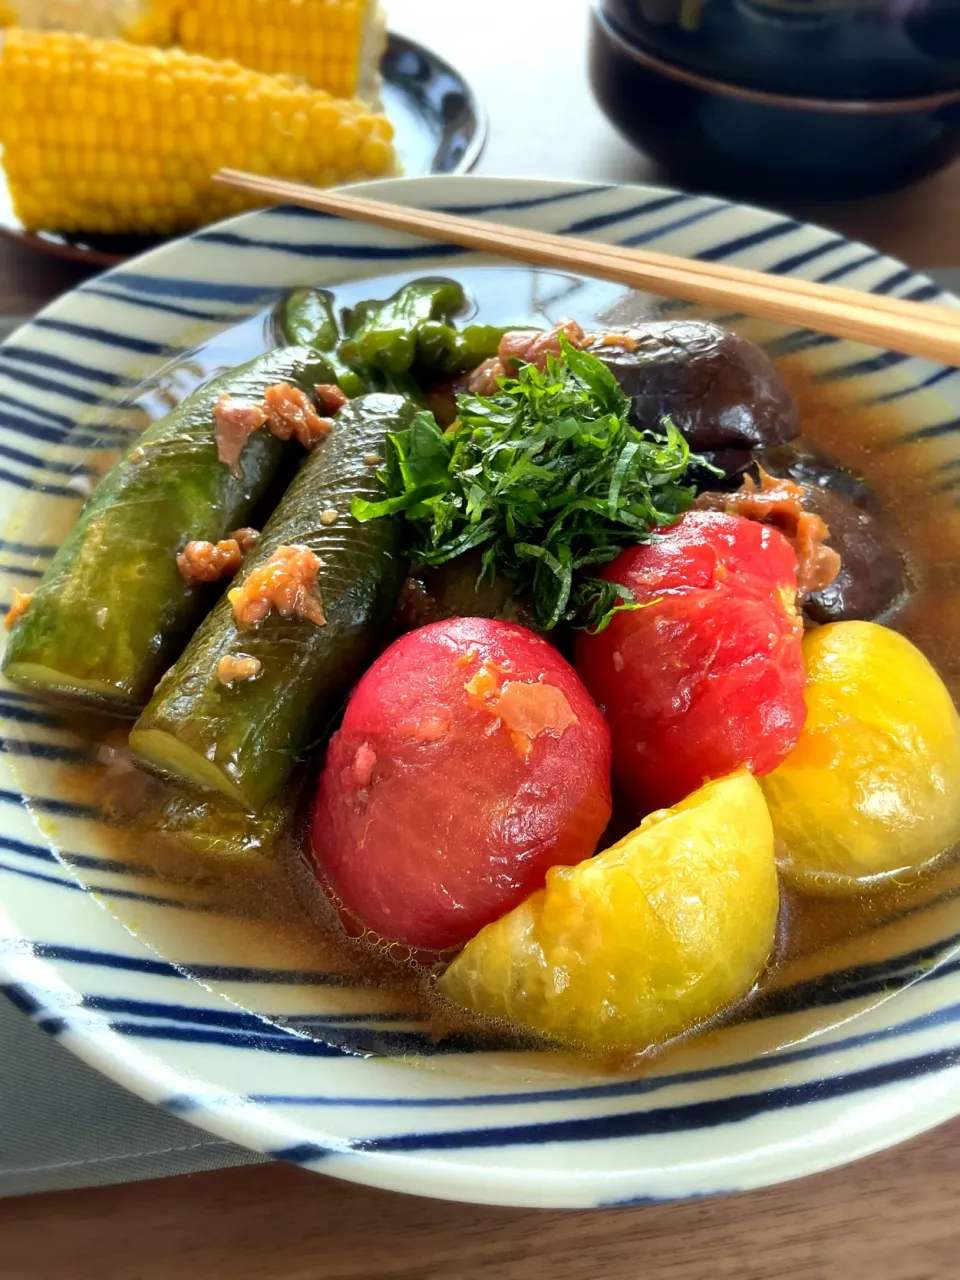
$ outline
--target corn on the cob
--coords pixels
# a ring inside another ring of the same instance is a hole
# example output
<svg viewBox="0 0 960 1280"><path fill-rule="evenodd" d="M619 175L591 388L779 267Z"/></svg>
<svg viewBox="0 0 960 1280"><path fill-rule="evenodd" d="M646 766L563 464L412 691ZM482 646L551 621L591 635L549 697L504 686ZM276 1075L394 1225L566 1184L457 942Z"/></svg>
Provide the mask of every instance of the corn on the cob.
<svg viewBox="0 0 960 1280"><path fill-rule="evenodd" d="M0 25L10 21L29 29L74 31L93 36L121 37L140 43L168 47L174 45L211 57L231 58L255 70L292 74L339 97L356 97L373 104L379 97L378 66L386 41L386 22L380 0L0 0Z"/></svg>
<svg viewBox="0 0 960 1280"><path fill-rule="evenodd" d="M145 0L3 0L0 4L0 22L4 25L17 25L30 29L75 31L94 36L120 38L127 26L139 20L143 12Z"/></svg>
<svg viewBox="0 0 960 1280"><path fill-rule="evenodd" d="M29 229L167 234L189 229L262 202L213 185L211 175L223 165L329 185L396 172L390 121L356 101L342 101L287 77L268 76L228 61L219 62L178 49L163 50L72 34L29 32L13 27L4 35L0 64L0 140L4 148L3 161L17 214Z"/></svg>
<svg viewBox="0 0 960 1280"><path fill-rule="evenodd" d="M378 98L378 66L385 44L385 18L379 0L152 0L141 21L127 28L127 38L155 44L178 44L189 50L214 57L228 57L257 70L294 74L338 97L356 97L372 102Z"/></svg>

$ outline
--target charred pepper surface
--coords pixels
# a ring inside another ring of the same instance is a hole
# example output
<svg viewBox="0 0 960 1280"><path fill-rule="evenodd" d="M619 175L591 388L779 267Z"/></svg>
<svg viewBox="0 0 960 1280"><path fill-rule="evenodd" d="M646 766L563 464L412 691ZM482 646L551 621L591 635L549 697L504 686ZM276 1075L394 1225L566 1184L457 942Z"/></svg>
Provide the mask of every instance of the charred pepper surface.
<svg viewBox="0 0 960 1280"><path fill-rule="evenodd" d="M286 297L279 308L277 320L281 334L288 342L314 347L326 355L334 371L334 382L350 397L363 394L367 387L364 378L339 357L338 350L343 337L336 315L333 295L328 290L296 289Z"/></svg>
<svg viewBox="0 0 960 1280"><path fill-rule="evenodd" d="M43 692L97 704L124 714L135 713L148 698L156 680L209 603L209 597L182 579L176 557L190 540L219 541L245 520L276 474L287 446L263 430L254 434L243 449L238 477L218 459L214 418L216 401L225 393L244 400L261 400L268 386L284 380L305 388L330 379L329 365L321 355L307 348L287 348L263 355L199 388L172 412L152 425L98 486L43 577L28 612L13 630L3 663L6 677Z"/></svg>
<svg viewBox="0 0 960 1280"><path fill-rule="evenodd" d="M415 410L398 397L371 394L351 402L338 414L333 434L308 459L264 529L256 550L244 567L243 576L256 571L282 546L303 545L319 557L325 625L272 612L256 627L239 630L229 599L225 596L199 629L182 657L165 676L130 737L137 763L199 789L219 792L247 810L257 810L279 792L299 755L322 735L346 693L374 656L397 600L405 572L394 520L359 523L348 514L353 498L371 499L380 493L375 468L364 460L372 454L383 455L387 433L405 428ZM257 679L223 684L217 676L218 666L225 657L257 659L261 665ZM331 508L341 514L334 523L325 522L322 515Z"/></svg>
<svg viewBox="0 0 960 1280"><path fill-rule="evenodd" d="M349 397L368 391L418 390L420 386L467 371L495 352L505 330L490 325L471 325L461 331L454 326L453 317L467 305L462 287L449 279L428 277L412 281L386 300L369 300L338 316L330 291L303 289L293 291L282 303L278 313L279 329L288 341L314 346L326 354L336 369L336 382ZM409 377L411 371L416 377L416 384Z"/></svg>

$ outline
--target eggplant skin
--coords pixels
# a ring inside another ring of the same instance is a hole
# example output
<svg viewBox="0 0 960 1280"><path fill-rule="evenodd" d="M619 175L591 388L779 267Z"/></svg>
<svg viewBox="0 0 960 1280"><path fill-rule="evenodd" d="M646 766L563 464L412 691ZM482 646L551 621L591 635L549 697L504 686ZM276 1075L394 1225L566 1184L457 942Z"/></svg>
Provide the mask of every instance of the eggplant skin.
<svg viewBox="0 0 960 1280"><path fill-rule="evenodd" d="M907 588L902 558L885 522L833 491L814 485L804 484L804 505L823 519L830 531L829 544L841 556L841 568L836 578L827 588L810 596L805 603L804 612L812 620L821 624L844 621L872 620L886 614L904 599Z"/></svg>
<svg viewBox="0 0 960 1280"><path fill-rule="evenodd" d="M799 437L790 444L754 452L750 464L756 463L771 475L786 477L806 488L828 490L853 505L881 518L885 516L884 507L878 495L864 477L841 466L832 455L803 437Z"/></svg>
<svg viewBox="0 0 960 1280"><path fill-rule="evenodd" d="M613 372L625 394L632 400L632 420L639 428L657 430L663 418L669 416L695 452L765 448L791 441L800 431L798 408L781 375L763 350L742 336L708 321L654 321L615 333L597 334L586 347Z"/></svg>
<svg viewBox="0 0 960 1280"><path fill-rule="evenodd" d="M318 578L327 625L270 614L255 628L238 631L229 600L225 596L202 624L178 662L168 671L131 733L130 744L137 764L195 789L218 792L249 812L257 811L279 793L298 758L321 742L350 690L386 639L407 568L401 549L402 521L390 517L359 523L350 514L352 499L382 497L375 458L384 457L387 434L408 426L416 407L399 397L373 393L350 402L338 413L330 438L309 457L274 512L236 581L267 560L280 545L307 545L322 561ZM258 678L225 687L216 677L218 663L226 656L252 656L261 662ZM336 520L325 524L320 516L336 511Z"/></svg>
<svg viewBox="0 0 960 1280"><path fill-rule="evenodd" d="M825 590L812 594L804 603L804 615L818 624L859 620L869 621L886 616L905 602L910 586L895 527L874 490L864 478L840 467L828 454L802 437L788 445L754 453L751 461L771 475L785 477L800 485L804 493L803 506L821 517L829 529L829 544L842 558L838 576Z"/></svg>
<svg viewBox="0 0 960 1280"><path fill-rule="evenodd" d="M7 677L42 694L133 716L149 697L157 679L211 603L210 593L184 583L175 556L191 538L218 541L245 521L271 484L289 447L264 430L251 437L241 455L239 479L218 459L213 411L220 393L257 401L272 383L292 382L306 389L329 378L330 364L315 350L294 346L267 353L205 384L147 429L97 486L40 582L28 610L12 630L2 666Z"/></svg>

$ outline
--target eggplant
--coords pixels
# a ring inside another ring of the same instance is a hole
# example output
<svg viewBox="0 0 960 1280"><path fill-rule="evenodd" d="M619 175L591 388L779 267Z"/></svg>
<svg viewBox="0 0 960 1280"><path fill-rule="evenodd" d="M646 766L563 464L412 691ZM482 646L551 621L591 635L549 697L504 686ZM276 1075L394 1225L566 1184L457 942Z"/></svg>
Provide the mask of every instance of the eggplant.
<svg viewBox="0 0 960 1280"><path fill-rule="evenodd" d="M374 394L354 399L338 413L330 439L311 454L263 530L260 541L235 580L235 586L283 545L302 544L318 555L325 624L270 613L257 627L238 630L230 600L225 596L201 626L180 659L164 677L131 734L130 744L136 764L198 790L218 792L249 813L260 809L279 793L299 756L325 736L350 687L368 665L386 633L407 570L400 548L401 523L391 518L360 523L350 514L352 500L383 497L374 459L385 456L387 434L408 427L416 408L399 397ZM261 664L259 677L227 686L218 680L217 667L224 657L255 657Z"/></svg>
<svg viewBox="0 0 960 1280"><path fill-rule="evenodd" d="M767 448L792 440L800 431L798 408L781 375L763 350L740 335L704 320L653 321L621 332L595 335L586 347L613 372L625 394L632 399L632 420L639 428L658 429L663 418L668 415L696 453Z"/></svg>
<svg viewBox="0 0 960 1280"><path fill-rule="evenodd" d="M811 484L803 484L805 507L822 518L830 531L829 544L841 557L841 567L837 576L828 587L809 596L804 605L804 612L810 619L821 624L843 621L875 619L889 612L904 596L907 587L902 558L887 526L875 515L831 490Z"/></svg>
<svg viewBox="0 0 960 1280"><path fill-rule="evenodd" d="M436 566L415 565L404 585L395 618L397 631L406 632L440 620L461 617L495 618L517 623L539 633L541 629L535 617L532 599L518 591L516 585L500 573L492 582L483 569L481 552L469 551L446 563Z"/></svg>
<svg viewBox="0 0 960 1280"><path fill-rule="evenodd" d="M837 465L830 455L802 438L789 444L754 453L751 460L770 475L789 478L804 490L803 506L820 516L829 529L829 544L841 557L841 571L830 586L809 596L804 605L804 616L819 624L843 621L872 620L889 613L904 599L908 586L903 558L897 544L895 531L875 491L864 478Z"/></svg>
<svg viewBox="0 0 960 1280"><path fill-rule="evenodd" d="M828 490L851 504L879 517L883 517L883 506L877 494L864 477L843 467L828 453L801 436L791 443L754 453L751 460L764 468L769 474L788 478L805 487Z"/></svg>
<svg viewBox="0 0 960 1280"><path fill-rule="evenodd" d="M240 459L240 478L218 459L213 410L221 393L258 402L272 383L289 382L305 389L334 379L328 362L315 350L295 346L265 354L199 388L170 413L150 426L98 485L39 583L28 610L13 627L2 666L7 678L42 693L94 705L119 714L135 715L150 695L157 679L211 603L210 593L182 581L175 556L190 539L217 541L245 522L277 474L289 446L262 430L248 440Z"/></svg>

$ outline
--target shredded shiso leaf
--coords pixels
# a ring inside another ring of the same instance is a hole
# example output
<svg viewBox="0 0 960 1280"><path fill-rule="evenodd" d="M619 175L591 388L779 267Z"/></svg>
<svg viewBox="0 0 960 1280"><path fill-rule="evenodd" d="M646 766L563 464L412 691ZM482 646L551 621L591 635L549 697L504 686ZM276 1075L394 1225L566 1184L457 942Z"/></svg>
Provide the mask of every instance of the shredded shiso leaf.
<svg viewBox="0 0 960 1280"><path fill-rule="evenodd" d="M681 483L688 465L702 460L691 455L687 443L669 419L663 420L661 433L638 429L629 421L630 402L607 367L592 354L576 349L561 335L561 356L549 358L545 372L523 364L515 378L502 378L496 395L457 397L458 419L443 433L429 412L420 412L408 428L390 436L385 464L379 475L387 495L381 501L355 501L352 512L359 521L402 514L407 524L407 550L413 561L438 566L476 548L482 551L483 574L502 573L531 595L538 624L549 630L562 621L593 630L603 629L617 610L636 607L625 588L583 572L612 560L623 548L647 541L654 530L672 524L692 504L694 489Z"/></svg>

